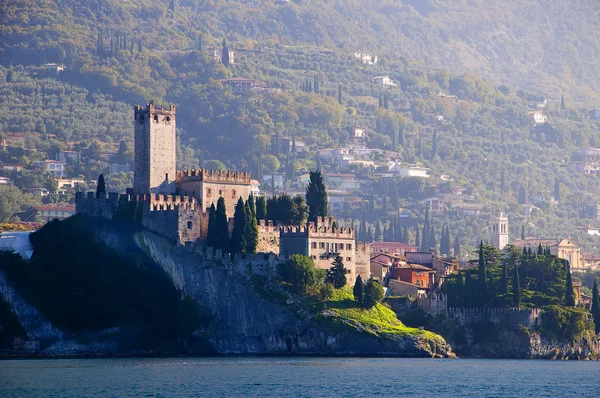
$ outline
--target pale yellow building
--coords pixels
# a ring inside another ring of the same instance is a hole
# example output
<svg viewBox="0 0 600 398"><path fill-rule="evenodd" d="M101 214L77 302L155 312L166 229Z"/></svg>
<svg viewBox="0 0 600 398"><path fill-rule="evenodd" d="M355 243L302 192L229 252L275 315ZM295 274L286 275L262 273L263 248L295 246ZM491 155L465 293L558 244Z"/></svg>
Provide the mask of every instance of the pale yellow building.
<svg viewBox="0 0 600 398"><path fill-rule="evenodd" d="M581 248L578 242L573 237L568 237L561 239L552 239L530 238L521 239L512 243L517 249L522 250L524 247L528 249L531 248L531 253L536 253L540 244L544 249L549 248L551 254L563 259L569 261L571 269L583 269L583 264L581 258Z"/></svg>

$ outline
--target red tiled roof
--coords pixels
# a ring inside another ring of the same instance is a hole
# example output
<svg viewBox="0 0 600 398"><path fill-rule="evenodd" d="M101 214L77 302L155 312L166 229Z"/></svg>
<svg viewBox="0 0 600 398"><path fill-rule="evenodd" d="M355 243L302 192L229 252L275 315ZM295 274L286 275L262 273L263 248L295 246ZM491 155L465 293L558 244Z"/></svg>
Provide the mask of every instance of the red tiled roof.
<svg viewBox="0 0 600 398"><path fill-rule="evenodd" d="M75 210L75 205L71 204L60 204L62 205L54 204L46 204L48 205L43 205L35 206L34 208L38 211L70 211L74 212Z"/></svg>

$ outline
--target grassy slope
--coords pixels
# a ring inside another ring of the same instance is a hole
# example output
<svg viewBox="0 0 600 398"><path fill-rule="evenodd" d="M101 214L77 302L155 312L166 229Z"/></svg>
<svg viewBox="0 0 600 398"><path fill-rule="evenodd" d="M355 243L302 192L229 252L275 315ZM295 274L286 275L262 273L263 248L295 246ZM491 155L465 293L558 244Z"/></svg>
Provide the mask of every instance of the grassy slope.
<svg viewBox="0 0 600 398"><path fill-rule="evenodd" d="M434 333L422 329L407 327L399 320L391 309L379 303L372 308L368 309L357 307L350 286L339 290L335 290L333 298L325 303L327 309L322 312L318 317L334 327L349 327L354 330L363 331L379 337L386 337L386 335L399 336L410 336L422 338L425 340L439 342L443 341L442 337Z"/></svg>

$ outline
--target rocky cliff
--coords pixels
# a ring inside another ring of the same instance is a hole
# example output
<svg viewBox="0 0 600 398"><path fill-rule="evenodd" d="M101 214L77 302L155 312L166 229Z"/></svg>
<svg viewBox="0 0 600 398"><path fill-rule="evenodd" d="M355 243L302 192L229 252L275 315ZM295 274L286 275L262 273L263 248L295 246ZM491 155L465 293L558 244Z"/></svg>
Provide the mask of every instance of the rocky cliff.
<svg viewBox="0 0 600 398"><path fill-rule="evenodd" d="M359 355L417 357L453 357L450 346L440 337L430 333L417 336L408 334L374 333L355 325L351 328L338 327L334 328L322 321L327 312L315 317L292 302L285 302L261 294L261 288L251 275L242 275L231 266L220 261L207 260L195 252L173 243L151 232L143 230L132 234L119 231L113 226L105 223L91 228L96 243L119 255L131 253L132 239L140 252L152 259L152 263L163 270L183 297L192 297L199 305L203 312L210 315L210 322L202 322L202 326L193 332L191 338L179 341L176 351L134 351L121 346L122 334L118 327L91 334L87 333L74 337L53 326L40 312L24 301L10 285L4 274L0 274L0 294L22 324L26 332L25 340L31 340L25 355L44 355L61 356L80 355L181 354L198 355L210 353L229 354L300 355ZM11 350L4 355L23 355L23 351Z"/></svg>

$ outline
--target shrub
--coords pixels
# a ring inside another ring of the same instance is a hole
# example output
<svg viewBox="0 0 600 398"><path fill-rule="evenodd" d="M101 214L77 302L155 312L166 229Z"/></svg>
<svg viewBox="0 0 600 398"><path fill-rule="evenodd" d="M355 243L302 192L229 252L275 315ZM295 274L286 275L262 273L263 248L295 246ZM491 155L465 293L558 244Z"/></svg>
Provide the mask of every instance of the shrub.
<svg viewBox="0 0 600 398"><path fill-rule="evenodd" d="M286 262L279 265L278 267L280 278L284 281L290 283L295 293L299 294L306 295L310 288L320 286L323 282L326 274L326 270L317 269L314 264L311 258L298 254L294 254Z"/></svg>
<svg viewBox="0 0 600 398"><path fill-rule="evenodd" d="M370 278L365 285L364 289L364 293L363 306L367 308L371 308L375 306L379 302L381 302L384 297L384 290L380 283Z"/></svg>

